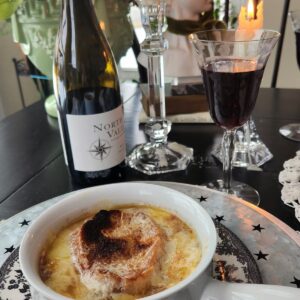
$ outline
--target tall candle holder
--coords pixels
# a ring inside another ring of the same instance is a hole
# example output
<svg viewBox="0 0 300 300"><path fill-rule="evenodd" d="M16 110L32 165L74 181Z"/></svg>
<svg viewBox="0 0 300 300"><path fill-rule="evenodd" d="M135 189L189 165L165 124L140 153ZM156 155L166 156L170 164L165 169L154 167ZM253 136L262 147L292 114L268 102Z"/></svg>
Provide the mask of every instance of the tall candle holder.
<svg viewBox="0 0 300 300"><path fill-rule="evenodd" d="M247 168L250 170L259 170L260 165L261 166L273 158L273 155L268 148L261 139L257 131L255 123L250 116L250 120L245 123L245 125L240 128L236 131L236 141L234 147L234 151L232 161L232 167L240 167ZM222 154L222 148L220 142L213 150L211 154L221 162L223 161Z"/></svg>
<svg viewBox="0 0 300 300"><path fill-rule="evenodd" d="M237 140L235 147L233 158L233 166L238 167L245 167L252 169L258 166L262 165L273 158L273 155L261 139L257 131L255 123L251 116L248 122L242 127L237 131ZM240 30L247 30L249 38L253 37L255 31L263 28L263 0L248 0L247 7L242 5L238 20Z"/></svg>
<svg viewBox="0 0 300 300"><path fill-rule="evenodd" d="M149 136L150 142L142 144L133 149L127 159L127 164L133 168L148 175L165 173L175 171L184 170L192 159L193 155L193 149L187 147L177 143L167 141L168 135L171 129L171 122L166 119L164 73L163 54L169 45L163 36L163 31L165 24L165 20L166 0L139 0L137 2L141 10L142 24L146 34L146 38L141 44L141 51L147 56L148 62L148 97L150 117L145 126L145 133Z"/></svg>
<svg viewBox="0 0 300 300"><path fill-rule="evenodd" d="M252 117L240 128L237 131L235 147L233 157L233 166L238 167L246 167L250 169L257 168L273 158L273 155L261 139L257 131L256 126ZM243 30L248 38L250 39L254 38L255 32L263 27L263 0L248 0L247 5L241 7L238 19L239 24L238 29ZM221 145L218 145L212 154L222 162L222 156Z"/></svg>

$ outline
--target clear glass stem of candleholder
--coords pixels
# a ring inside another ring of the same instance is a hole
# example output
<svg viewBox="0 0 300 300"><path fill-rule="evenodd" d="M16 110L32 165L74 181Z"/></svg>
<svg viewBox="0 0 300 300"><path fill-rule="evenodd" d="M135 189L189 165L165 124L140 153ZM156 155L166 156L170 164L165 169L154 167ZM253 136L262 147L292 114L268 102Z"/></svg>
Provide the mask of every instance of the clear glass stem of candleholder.
<svg viewBox="0 0 300 300"><path fill-rule="evenodd" d="M251 116L250 120L246 122L244 126L240 128L236 131L236 137L235 148L233 158L233 167L243 167L251 170L255 170L259 171L261 166L265 163L273 158L272 154L268 148L263 142L260 138L258 132L257 134L256 126ZM223 160L222 155L222 151L221 142L213 148L212 155L222 162Z"/></svg>
<svg viewBox="0 0 300 300"><path fill-rule="evenodd" d="M150 117L145 126L145 132L149 137L151 143L156 144L155 146L157 147L159 143L167 144L167 136L171 128L171 122L166 119L165 93L163 56L160 54L155 55L153 54L148 54L148 84L149 106L149 111Z"/></svg>

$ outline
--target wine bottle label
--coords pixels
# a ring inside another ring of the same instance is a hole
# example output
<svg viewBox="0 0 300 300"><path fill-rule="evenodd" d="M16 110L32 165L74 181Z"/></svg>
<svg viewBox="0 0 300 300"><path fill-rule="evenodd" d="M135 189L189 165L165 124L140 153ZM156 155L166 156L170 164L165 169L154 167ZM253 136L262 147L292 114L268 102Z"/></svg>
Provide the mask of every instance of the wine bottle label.
<svg viewBox="0 0 300 300"><path fill-rule="evenodd" d="M122 106L120 106L108 112L90 115L73 115L67 114L67 121L71 147L75 170L88 172L89 171L99 171L111 168L121 163L125 158L126 153L124 129L123 114L123 110Z"/></svg>

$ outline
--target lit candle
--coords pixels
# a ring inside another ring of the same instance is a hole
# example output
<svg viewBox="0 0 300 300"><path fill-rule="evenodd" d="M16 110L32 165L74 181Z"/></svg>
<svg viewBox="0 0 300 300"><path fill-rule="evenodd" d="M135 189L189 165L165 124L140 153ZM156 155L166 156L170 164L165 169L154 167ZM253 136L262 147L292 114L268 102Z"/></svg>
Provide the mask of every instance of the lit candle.
<svg viewBox="0 0 300 300"><path fill-rule="evenodd" d="M104 21L100 21L99 23L100 27L104 32L106 28L105 27L105 22Z"/></svg>
<svg viewBox="0 0 300 300"><path fill-rule="evenodd" d="M263 1L261 0L257 5L257 1L248 0L247 5L241 7L241 8L238 20L238 29L236 33L236 37L241 40L248 41L255 39L255 30L263 28ZM245 56L245 53L248 53L248 45L241 43L236 47L235 51L237 56Z"/></svg>
<svg viewBox="0 0 300 300"><path fill-rule="evenodd" d="M257 18L255 16L256 14L256 7L254 7L254 1L250 0L252 1L248 1L247 10L247 17L248 21L251 21Z"/></svg>
<svg viewBox="0 0 300 300"><path fill-rule="evenodd" d="M242 30L246 30L250 33L251 33L255 30L263 28L263 2L262 0L258 3L256 8L253 0L248 0L247 6L242 6L240 12L238 20L239 24L238 29Z"/></svg>

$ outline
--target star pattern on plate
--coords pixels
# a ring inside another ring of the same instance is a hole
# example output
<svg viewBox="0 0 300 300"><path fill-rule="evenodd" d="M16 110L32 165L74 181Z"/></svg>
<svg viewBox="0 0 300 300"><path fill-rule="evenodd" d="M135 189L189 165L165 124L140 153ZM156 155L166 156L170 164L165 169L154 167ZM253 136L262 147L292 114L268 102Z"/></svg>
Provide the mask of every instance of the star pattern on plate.
<svg viewBox="0 0 300 300"><path fill-rule="evenodd" d="M207 198L207 197L200 196L202 197L198 198L199 201L202 202L206 202Z"/></svg>
<svg viewBox="0 0 300 300"><path fill-rule="evenodd" d="M224 221L225 221L223 214L222 216L220 216L216 215L215 220L219 222Z"/></svg>
<svg viewBox="0 0 300 300"><path fill-rule="evenodd" d="M25 219L23 221L19 223L21 226L21 227L26 226L28 226L30 222L31 221L29 221Z"/></svg>
<svg viewBox="0 0 300 300"><path fill-rule="evenodd" d="M5 248L5 250L4 254L8 253L12 253L15 249L16 248L12 245L11 247L7 248Z"/></svg>
<svg viewBox="0 0 300 300"><path fill-rule="evenodd" d="M263 233L269 234L270 226L268 226L268 223L261 220L252 219L251 223L243 228L248 234L253 236L255 240L263 236L262 232ZM263 253L257 246L256 250L256 254L254 248L250 249L250 250L257 261L261 260L265 260L265 262L261 261L256 263L272 264L273 263L272 259L276 257L275 256L272 248L260 248L264 250ZM214 220L221 223L223 220L230 228L231 222L231 217L230 219L225 211L220 210L220 207L216 207L214 211L212 211L211 215ZM100 159L101 155L100 153L96 153L96 148L103 146L104 148L103 159L105 159L106 152L109 153L110 145L105 143L105 140L97 139L90 149L89 148L90 152L95 151L95 153L92 153ZM289 271L291 275L284 279L286 284L290 284L296 288L300 289L300 278L298 273L297 273L291 268ZM30 220L26 219L24 215L20 218L18 218L14 224L14 228L18 228L19 231L23 231L34 219L29 216ZM200 202L206 202L205 205L209 205L211 200L209 195L208 197L206 193L199 193L196 198L195 195L191 195ZM4 257L13 255L13 253L16 253L14 245L9 246L11 247L6 248L2 247L2 251ZM7 247L11 242L6 243ZM254 231L258 231L260 233L255 233ZM219 215L215 215L218 211ZM270 252L269 254L264 252ZM266 226L265 228L262 226Z"/></svg>
<svg viewBox="0 0 300 300"><path fill-rule="evenodd" d="M293 281L289 283L294 284L298 287L296 288L300 288L300 279L297 279L294 275L293 279L294 277L294 281Z"/></svg>
<svg viewBox="0 0 300 300"><path fill-rule="evenodd" d="M257 256L257 260L258 260L262 259L267 260L267 256L269 256L269 254L266 254L260 251L257 253L253 253Z"/></svg>
<svg viewBox="0 0 300 300"><path fill-rule="evenodd" d="M252 225L253 228L252 231L259 231L261 234L261 231L265 229L263 226L262 228L260 224L256 225Z"/></svg>

